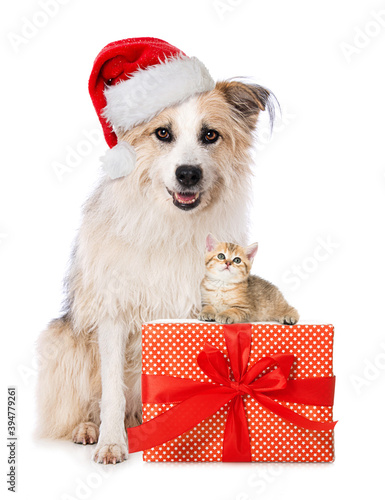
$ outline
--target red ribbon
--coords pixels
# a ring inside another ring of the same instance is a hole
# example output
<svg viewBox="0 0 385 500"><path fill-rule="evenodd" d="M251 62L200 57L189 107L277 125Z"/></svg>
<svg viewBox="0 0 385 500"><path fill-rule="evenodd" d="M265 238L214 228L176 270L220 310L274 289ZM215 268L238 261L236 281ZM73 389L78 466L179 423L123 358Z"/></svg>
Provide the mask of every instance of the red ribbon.
<svg viewBox="0 0 385 500"><path fill-rule="evenodd" d="M130 453L151 448L173 439L194 427L203 420L209 417L230 401L223 442L223 462L251 461L251 454L247 418L242 396L249 395L265 408L289 422L307 430L322 431L334 429L336 422L324 422L314 421L300 415L274 400L321 406L333 406L334 397L335 377L326 377L299 379L288 379L294 360L294 354L278 354L261 358L247 370L251 346L251 326L246 324L223 326L230 364L221 351L207 343L196 359L201 370L214 382L203 382L170 376L142 375L142 395L143 403L178 403L172 408L139 426L127 429Z"/></svg>

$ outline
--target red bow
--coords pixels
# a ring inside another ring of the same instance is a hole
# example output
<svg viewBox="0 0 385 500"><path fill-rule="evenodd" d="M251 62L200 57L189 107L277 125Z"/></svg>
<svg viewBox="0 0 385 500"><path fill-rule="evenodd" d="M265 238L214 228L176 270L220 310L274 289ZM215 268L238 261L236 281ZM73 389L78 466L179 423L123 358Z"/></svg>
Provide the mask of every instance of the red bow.
<svg viewBox="0 0 385 500"><path fill-rule="evenodd" d="M320 422L310 420L279 404L276 400L312 405L333 406L335 377L328 377L297 379L288 379L294 359L293 354L278 354L261 358L247 370L251 346L251 326L246 324L223 326L230 364L221 351L207 343L196 359L202 371L214 382L202 382L177 377L153 375L142 375L142 395L143 403L178 403L166 412L139 426L127 429L130 453L148 449L175 438L194 427L203 420L209 417L230 401L223 442L223 462L251 461L251 454L247 419L243 401L243 395L249 395L264 407L287 421L305 429L320 431L333 429L337 422ZM264 371L275 366L276 368L263 374Z"/></svg>

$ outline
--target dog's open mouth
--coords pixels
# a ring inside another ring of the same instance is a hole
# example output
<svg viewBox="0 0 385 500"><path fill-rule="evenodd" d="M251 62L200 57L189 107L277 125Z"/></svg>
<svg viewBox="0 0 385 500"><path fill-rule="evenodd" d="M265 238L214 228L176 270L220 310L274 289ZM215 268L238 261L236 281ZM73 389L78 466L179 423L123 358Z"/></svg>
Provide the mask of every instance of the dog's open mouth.
<svg viewBox="0 0 385 500"><path fill-rule="evenodd" d="M183 210L190 210L197 207L200 203L201 199L200 198L200 193L187 192L181 193L183 192L172 192L168 190L169 193L172 197L174 205L179 208Z"/></svg>

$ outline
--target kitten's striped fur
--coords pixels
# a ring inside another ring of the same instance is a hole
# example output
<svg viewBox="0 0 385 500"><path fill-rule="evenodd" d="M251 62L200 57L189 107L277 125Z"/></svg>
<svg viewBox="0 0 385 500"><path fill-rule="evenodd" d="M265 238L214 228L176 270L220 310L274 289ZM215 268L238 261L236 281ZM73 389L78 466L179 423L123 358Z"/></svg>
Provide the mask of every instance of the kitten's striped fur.
<svg viewBox="0 0 385 500"><path fill-rule="evenodd" d="M206 273L201 285L202 309L199 319L207 321L216 321L220 323L236 323L274 321L285 324L296 324L299 318L297 310L289 305L277 287L271 283L259 277L250 274L253 259L259 245L254 244L247 247L243 247L232 243L218 242L209 234L206 244L207 253L205 261Z"/></svg>

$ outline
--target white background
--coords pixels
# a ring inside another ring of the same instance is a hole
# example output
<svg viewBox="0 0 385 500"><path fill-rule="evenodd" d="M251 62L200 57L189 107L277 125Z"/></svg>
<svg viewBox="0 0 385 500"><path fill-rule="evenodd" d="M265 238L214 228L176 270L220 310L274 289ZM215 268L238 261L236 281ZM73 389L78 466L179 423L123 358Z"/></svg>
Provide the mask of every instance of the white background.
<svg viewBox="0 0 385 500"><path fill-rule="evenodd" d="M385 161L384 154L385 79L384 62L385 38L385 3L372 0L278 1L227 0L161 1L85 0L56 3L48 19L38 1L2 2L1 13L1 113L2 165L0 174L1 358L0 483L1 495L6 491L6 386L18 386L18 497L23 499L128 498L251 500L258 498L298 500L352 497L379 498L383 489L384 447L385 336L383 318ZM275 92L284 113L269 142L262 122L255 166L255 204L251 217L251 239L261 243L253 271L277 284L302 315L302 320L332 323L336 326L335 350L336 396L336 461L332 464L143 464L139 455L116 467L91 464L91 448L66 443L34 442L36 365L34 342L48 321L60 313L61 286L73 239L80 222L81 205L99 177L99 157L106 148L87 90L87 81L94 59L101 48L113 40L138 36L160 37L204 61L215 79L246 75ZM75 148L83 154L60 179L55 170ZM94 133L97 141L92 145L85 135ZM319 248L329 241L327 250Z"/></svg>

